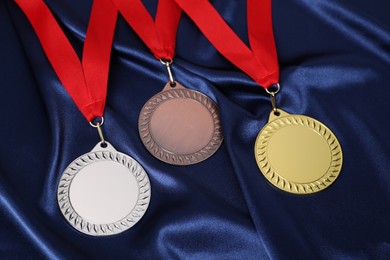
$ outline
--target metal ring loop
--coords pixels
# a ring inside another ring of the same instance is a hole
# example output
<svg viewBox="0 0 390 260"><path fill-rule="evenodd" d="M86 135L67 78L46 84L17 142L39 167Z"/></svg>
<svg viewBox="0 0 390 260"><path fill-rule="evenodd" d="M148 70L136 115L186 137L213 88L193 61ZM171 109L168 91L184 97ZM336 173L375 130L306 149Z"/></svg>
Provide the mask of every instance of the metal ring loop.
<svg viewBox="0 0 390 260"><path fill-rule="evenodd" d="M160 59L160 62L164 65L166 66L168 73L170 82L173 87L175 86L175 82L173 76L170 66L170 64L174 63L173 62L173 59L172 59L165 61L162 59Z"/></svg>
<svg viewBox="0 0 390 260"><path fill-rule="evenodd" d="M275 84L274 84L265 89L268 94L272 95L276 95L280 90L280 85L281 84L277 83ZM272 87L275 86L276 88L276 90L274 91L267 90Z"/></svg>
<svg viewBox="0 0 390 260"><path fill-rule="evenodd" d="M92 127L97 128L103 125L104 123L104 118L103 116L101 117L97 117L91 121L89 122ZM100 122L98 122L95 124L92 122L96 119L97 119L100 118Z"/></svg>
<svg viewBox="0 0 390 260"><path fill-rule="evenodd" d="M173 63L173 59L167 60L160 59L160 61L163 65L168 66Z"/></svg>

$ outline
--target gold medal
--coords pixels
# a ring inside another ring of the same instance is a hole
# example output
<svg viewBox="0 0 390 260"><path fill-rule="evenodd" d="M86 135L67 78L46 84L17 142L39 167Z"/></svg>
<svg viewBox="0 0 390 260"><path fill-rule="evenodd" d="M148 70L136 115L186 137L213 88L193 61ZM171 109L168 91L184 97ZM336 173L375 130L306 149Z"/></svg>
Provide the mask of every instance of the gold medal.
<svg viewBox="0 0 390 260"><path fill-rule="evenodd" d="M258 166L265 177L271 184L284 191L296 194L308 194L320 191L326 188L334 182L338 176L341 170L343 160L341 147L336 137L330 129L320 122L312 118L301 115L291 115L280 109L276 109L275 100L275 93L271 91L271 96L274 109L271 113L268 122L262 129L257 137L255 145L255 156Z"/></svg>
<svg viewBox="0 0 390 260"><path fill-rule="evenodd" d="M341 147L336 137L329 128L320 122L312 118L301 115L291 115L279 109L276 112L272 111L268 122L260 132L256 140L255 147L255 155L258 166L263 174L274 186L287 192L298 194L306 194L318 192L326 188L335 181L341 170L343 157Z"/></svg>

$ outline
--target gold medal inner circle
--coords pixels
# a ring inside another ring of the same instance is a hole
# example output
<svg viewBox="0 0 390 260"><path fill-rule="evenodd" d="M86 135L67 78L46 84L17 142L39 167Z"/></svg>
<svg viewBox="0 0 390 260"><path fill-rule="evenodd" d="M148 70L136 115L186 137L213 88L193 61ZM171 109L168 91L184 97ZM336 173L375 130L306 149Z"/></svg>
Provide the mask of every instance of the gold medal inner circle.
<svg viewBox="0 0 390 260"><path fill-rule="evenodd" d="M288 125L277 130L270 138L267 148L268 159L275 172L287 180L297 183L309 183L317 180L323 177L327 172L330 166L332 160L332 156L330 148L323 136L314 129L303 125Z"/></svg>
<svg viewBox="0 0 390 260"><path fill-rule="evenodd" d="M214 121L209 111L206 107L196 100L188 98L176 98L164 101L157 107L152 116L150 122L150 131L151 135L157 144L169 152L177 154L189 154L197 152L205 147L210 141L214 133Z"/></svg>

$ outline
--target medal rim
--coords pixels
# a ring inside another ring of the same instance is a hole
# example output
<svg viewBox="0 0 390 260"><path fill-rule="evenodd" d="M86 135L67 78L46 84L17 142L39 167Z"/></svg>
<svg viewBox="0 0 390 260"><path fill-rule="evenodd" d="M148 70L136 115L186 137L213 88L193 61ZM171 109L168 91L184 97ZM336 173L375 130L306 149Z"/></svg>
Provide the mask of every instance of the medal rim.
<svg viewBox="0 0 390 260"><path fill-rule="evenodd" d="M67 166L61 175L57 190L57 202L60 210L63 216L72 227L85 234L93 236L106 236L115 235L124 232L138 223L146 212L150 203L151 197L151 186L149 178L146 172L139 162L130 156L116 150L113 146L106 142L112 149L103 148L97 149L100 144L96 145L93 150L78 157ZM69 195L70 187L73 180L77 173L87 166L102 161L109 161L117 163L127 168L130 174L134 176L138 186L138 196L137 201L133 209L123 218L115 222L102 224L90 222L79 215L73 207Z"/></svg>
<svg viewBox="0 0 390 260"><path fill-rule="evenodd" d="M278 110L286 114L268 122L261 130L257 136L254 149L256 162L263 176L274 186L286 192L300 195L316 193L325 189L335 182L341 171L343 160L342 148L335 134L325 125L321 122L309 116L294 114L289 114L279 109ZM319 134L327 143L331 156L331 161L328 170L319 178L310 182L302 183L291 181L280 175L272 166L267 155L267 149L269 141L273 135L279 130L285 127L293 125L304 126L309 128Z"/></svg>
<svg viewBox="0 0 390 260"><path fill-rule="evenodd" d="M213 155L220 147L223 141L223 137L222 128L220 120L218 108L215 102L206 95L198 91L191 89L185 87L176 81L176 87L167 90L163 90L153 96L145 103L140 112L138 121L139 135L146 149L156 158L166 163L173 165L192 165L204 161ZM204 106L209 113L213 121L214 127L214 132L207 145L195 152L186 154L173 153L160 145L154 140L150 130L150 125L153 114L163 102L177 98L190 99L195 101Z"/></svg>

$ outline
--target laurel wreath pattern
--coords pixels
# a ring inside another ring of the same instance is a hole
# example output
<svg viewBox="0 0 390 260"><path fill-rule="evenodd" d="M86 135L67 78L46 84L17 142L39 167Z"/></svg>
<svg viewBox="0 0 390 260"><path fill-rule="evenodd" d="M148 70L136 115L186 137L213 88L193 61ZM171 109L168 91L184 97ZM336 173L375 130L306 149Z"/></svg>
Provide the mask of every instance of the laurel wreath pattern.
<svg viewBox="0 0 390 260"><path fill-rule="evenodd" d="M289 115L291 116L282 117L268 123L260 132L257 138L255 148L256 161L261 171L268 181L269 181L275 186L287 192L298 194L308 194L320 191L326 188L335 181L341 170L343 157L341 147L337 139L330 129L320 122L312 118L301 115ZM267 146L271 138L275 132L284 127L295 125L305 126L311 128L323 137L329 146L331 154L331 163L326 173L321 178L310 183L298 183L287 180L277 173L270 163L267 154Z"/></svg>
<svg viewBox="0 0 390 260"><path fill-rule="evenodd" d="M149 179L142 166L132 158L119 152L107 151L97 151L85 154L79 157L68 166L63 173L60 179L57 196L60 210L68 222L76 229L86 234L97 236L104 236L118 234L130 228L138 222L147 210L151 195L151 189ZM102 224L92 223L86 220L77 213L72 206L69 197L70 184L78 172L86 166L99 161L112 161L120 164L126 167L135 177L138 183L139 193L138 200L132 211L124 218L114 223L106 224Z"/></svg>
<svg viewBox="0 0 390 260"><path fill-rule="evenodd" d="M170 164L179 165L188 165L200 162L206 159L212 155L217 151L223 140L223 137L220 119L218 109L215 103L205 95L197 91L184 88L182 89L172 89L163 91L155 95L145 104L140 113L139 122L139 133L143 143L150 153L158 159ZM197 101L205 107L211 114L214 124L214 133L208 144L199 151L189 154L178 154L165 150L163 147L159 146L153 138L150 132L150 124L152 115L161 103L171 99L176 99L179 98L192 99Z"/></svg>

